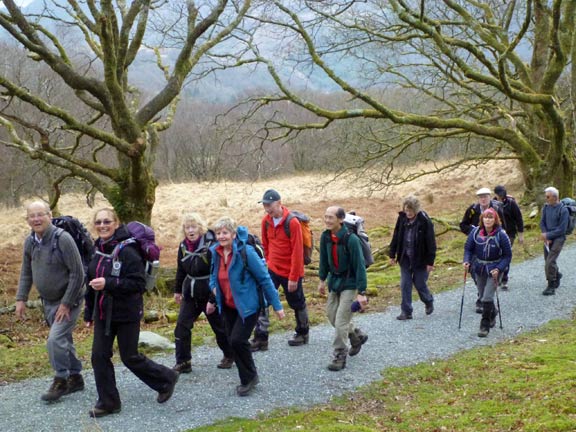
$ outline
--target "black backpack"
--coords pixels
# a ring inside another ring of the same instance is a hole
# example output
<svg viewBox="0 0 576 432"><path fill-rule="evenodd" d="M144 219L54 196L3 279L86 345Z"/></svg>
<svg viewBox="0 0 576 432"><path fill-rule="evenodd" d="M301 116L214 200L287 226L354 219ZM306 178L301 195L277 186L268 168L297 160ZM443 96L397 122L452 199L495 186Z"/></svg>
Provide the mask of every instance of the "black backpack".
<svg viewBox="0 0 576 432"><path fill-rule="evenodd" d="M60 216L52 218L52 224L57 228L52 247L53 252L57 250L61 253L59 246L59 239L64 231L68 232L72 237L78 249L83 265L85 272L94 254L94 243L86 227L76 218L72 216Z"/></svg>

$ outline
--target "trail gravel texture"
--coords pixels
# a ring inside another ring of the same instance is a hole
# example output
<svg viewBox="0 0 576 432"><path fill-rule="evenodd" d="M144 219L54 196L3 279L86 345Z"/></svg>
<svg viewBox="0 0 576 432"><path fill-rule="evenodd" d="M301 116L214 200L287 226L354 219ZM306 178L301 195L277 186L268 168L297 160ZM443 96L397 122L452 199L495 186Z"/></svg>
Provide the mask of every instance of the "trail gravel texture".
<svg viewBox="0 0 576 432"><path fill-rule="evenodd" d="M414 320L398 322L399 307L392 307L384 313L356 314L355 323L370 336L359 355L348 359L347 367L341 372L329 372L326 367L330 359L333 330L328 324L315 327L311 330L309 345L299 347L287 346L288 333L271 336L269 351L254 353L261 381L252 396L241 398L234 392L238 383L237 369L221 370L215 368L221 357L219 349L205 346L193 351L193 372L181 376L171 400L161 405L156 402L156 393L141 382L121 364L116 367L116 377L122 401L122 413L95 420L88 417L88 412L97 398L92 372L88 370L84 373L86 390L66 396L52 405L41 401L40 396L50 386L51 378L32 379L0 387L0 431L53 431L64 432L93 431L154 432L183 431L230 417L250 418L283 407L304 407L323 402L381 378L389 367L411 365L448 357L460 351L483 345L492 345L538 327L553 319L565 319L570 317L576 305L575 275L572 271L576 258L576 246L564 248L558 263L564 276L556 295L545 297L541 293L545 286L542 256L513 266L510 275L510 291L499 293L503 327L496 326L485 339L476 337L481 316L474 312L476 289L470 279L466 286L462 328L458 331L458 324L462 287L435 295L435 313L426 317L422 303L414 299ZM173 366L173 354L155 358L164 365Z"/></svg>

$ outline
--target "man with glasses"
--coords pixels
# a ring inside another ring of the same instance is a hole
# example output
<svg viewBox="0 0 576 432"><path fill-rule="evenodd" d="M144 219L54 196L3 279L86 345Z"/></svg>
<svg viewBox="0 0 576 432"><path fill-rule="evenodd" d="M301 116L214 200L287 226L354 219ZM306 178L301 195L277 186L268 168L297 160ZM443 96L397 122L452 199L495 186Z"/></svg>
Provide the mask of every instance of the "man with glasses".
<svg viewBox="0 0 576 432"><path fill-rule="evenodd" d="M52 214L48 205L40 200L28 205L26 219L33 232L25 240L19 284L16 299L16 318L25 319L26 303L33 283L35 285L43 304L44 316L50 328L47 344L47 349L51 365L55 372L54 380L47 393L40 396L43 401L52 402L58 400L61 396L84 389L84 382L80 373L82 368L73 343L73 332L81 307L84 284L84 271L79 251L71 235L51 223Z"/></svg>
<svg viewBox="0 0 576 432"><path fill-rule="evenodd" d="M554 187L547 187L545 190L545 196L546 202L542 210L542 214L540 223L541 233L541 238L544 244L545 271L547 282L547 288L541 293L544 295L554 295L556 290L559 286L562 275L558 270L557 260L566 239L566 235L569 219L569 214L567 208L560 202L558 189Z"/></svg>

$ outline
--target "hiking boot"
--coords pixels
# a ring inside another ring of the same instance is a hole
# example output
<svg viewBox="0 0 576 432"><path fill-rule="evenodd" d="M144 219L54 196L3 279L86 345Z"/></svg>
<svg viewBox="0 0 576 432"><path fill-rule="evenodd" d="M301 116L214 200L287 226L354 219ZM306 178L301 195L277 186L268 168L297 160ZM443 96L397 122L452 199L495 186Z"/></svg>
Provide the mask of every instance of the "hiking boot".
<svg viewBox="0 0 576 432"><path fill-rule="evenodd" d="M554 295L555 293L555 288L554 288L552 283L550 283L547 287L542 293L545 296Z"/></svg>
<svg viewBox="0 0 576 432"><path fill-rule="evenodd" d="M174 376L171 382L166 389L166 390L162 392L158 392L157 401L159 403L163 403L169 400L174 392L175 386L178 381L179 377L179 373L175 371L174 372Z"/></svg>
<svg viewBox="0 0 576 432"><path fill-rule="evenodd" d="M434 307L433 302L431 302L425 305L425 311L426 315L431 315L433 313L434 309Z"/></svg>
<svg viewBox="0 0 576 432"><path fill-rule="evenodd" d="M509 289L508 284L507 286L507 282L505 282L500 285L500 289L503 291L508 291Z"/></svg>
<svg viewBox="0 0 576 432"><path fill-rule="evenodd" d="M475 312L479 314L482 314L483 312L483 306L481 301L479 300L477 300L476 303L476 307Z"/></svg>
<svg viewBox="0 0 576 432"><path fill-rule="evenodd" d="M331 362L328 366L328 370L333 371L339 371L345 368L346 364L346 360L347 354L345 350L336 350L335 352L334 350L333 358Z"/></svg>
<svg viewBox="0 0 576 432"><path fill-rule="evenodd" d="M252 352L263 351L267 351L268 349L268 340L264 340L259 338L253 338L250 342L250 351Z"/></svg>
<svg viewBox="0 0 576 432"><path fill-rule="evenodd" d="M217 368L222 369L231 369L234 364L234 360L235 359L224 356L226 357L223 357L219 364L218 363Z"/></svg>
<svg viewBox="0 0 576 432"><path fill-rule="evenodd" d="M89 416L93 418L98 418L106 416L113 414L118 413L121 411L121 407L114 408L109 410L103 408L95 407L89 411Z"/></svg>
<svg viewBox="0 0 576 432"><path fill-rule="evenodd" d="M489 328L486 328L481 326L479 331L478 333L478 337L487 337L489 333Z"/></svg>
<svg viewBox="0 0 576 432"><path fill-rule="evenodd" d="M554 289L555 289L559 288L560 284L560 281L563 275L559 272L557 273L557 277L553 284Z"/></svg>
<svg viewBox="0 0 576 432"><path fill-rule="evenodd" d="M259 382L259 378L257 374L249 383L242 385L238 385L236 388L237 395L242 397L244 396L248 396Z"/></svg>
<svg viewBox="0 0 576 432"><path fill-rule="evenodd" d="M401 314L395 318L398 320L409 320L413 319L413 317L411 313L401 312Z"/></svg>
<svg viewBox="0 0 576 432"><path fill-rule="evenodd" d="M171 369L179 373L191 373L192 369L191 365L191 361L189 360L190 361L180 362L182 363L178 363Z"/></svg>
<svg viewBox="0 0 576 432"><path fill-rule="evenodd" d="M288 341L288 345L293 346L300 346L306 344L308 344L309 336L308 334L304 334L294 333L294 335Z"/></svg>
<svg viewBox="0 0 576 432"><path fill-rule="evenodd" d="M43 400L49 402L57 401L61 396L68 394L68 387L67 380L63 378L59 377L55 377L48 391L40 397Z"/></svg>
<svg viewBox="0 0 576 432"><path fill-rule="evenodd" d="M359 353L361 349L363 344L365 344L369 337L356 328L354 334L350 334L349 337L351 344L351 348L348 353L349 356L354 356Z"/></svg>
<svg viewBox="0 0 576 432"><path fill-rule="evenodd" d="M72 374L67 378L68 393L73 393L75 392L84 390L85 385L84 382L82 375L78 374Z"/></svg>

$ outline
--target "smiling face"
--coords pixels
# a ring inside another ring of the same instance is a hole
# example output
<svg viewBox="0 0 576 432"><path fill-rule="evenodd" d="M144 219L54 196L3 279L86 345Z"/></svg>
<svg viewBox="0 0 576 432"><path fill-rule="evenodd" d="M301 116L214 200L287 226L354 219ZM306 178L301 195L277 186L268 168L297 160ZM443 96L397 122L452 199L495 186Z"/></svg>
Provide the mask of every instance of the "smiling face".
<svg viewBox="0 0 576 432"><path fill-rule="evenodd" d="M325 225L327 229L334 233L336 233L341 229L342 225L342 220L337 217L338 207L334 207L330 207L326 209L325 213L324 218Z"/></svg>
<svg viewBox="0 0 576 432"><path fill-rule="evenodd" d="M487 232L491 232L493 230L495 223L495 219L493 214L488 212L483 214L482 218L483 224Z"/></svg>
<svg viewBox="0 0 576 432"><path fill-rule="evenodd" d="M27 223L40 239L51 223L51 219L52 215L50 210L48 206L44 203L40 202L32 202L27 208L27 216L26 214Z"/></svg>
<svg viewBox="0 0 576 432"><path fill-rule="evenodd" d="M232 231L225 227L216 230L216 236L217 240L224 249L231 249L233 240L236 236L236 232Z"/></svg>
<svg viewBox="0 0 576 432"><path fill-rule="evenodd" d="M101 210L96 213L93 222L94 226L98 236L101 240L105 241L109 239L113 236L115 231L119 227L119 222L116 216L111 212L107 210Z"/></svg>
<svg viewBox="0 0 576 432"><path fill-rule="evenodd" d="M265 212L273 218L278 218L282 216L283 215L283 211L281 201L273 201L275 202L267 203L263 203L263 205Z"/></svg>
<svg viewBox="0 0 576 432"><path fill-rule="evenodd" d="M490 194L482 194L477 196L480 206L484 208L489 206L491 197L490 198Z"/></svg>

